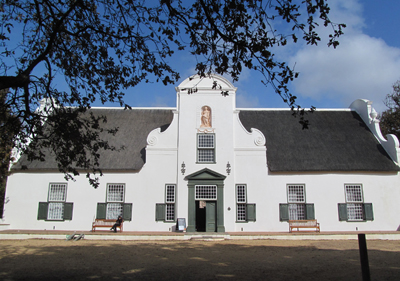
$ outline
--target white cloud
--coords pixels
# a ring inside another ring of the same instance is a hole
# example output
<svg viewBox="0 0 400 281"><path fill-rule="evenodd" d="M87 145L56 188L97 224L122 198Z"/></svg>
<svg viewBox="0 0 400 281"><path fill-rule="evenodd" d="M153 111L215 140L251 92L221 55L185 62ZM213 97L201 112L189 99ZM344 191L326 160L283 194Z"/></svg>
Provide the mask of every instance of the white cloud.
<svg viewBox="0 0 400 281"><path fill-rule="evenodd" d="M382 39L374 38L362 33L363 20L360 15L361 9L356 1L337 1L331 9L336 12L331 16L337 22L345 22L348 26L345 30L345 34L340 40L340 45L335 49L326 47L325 42L318 46L304 46L289 59L289 65L296 65L296 71L300 71L300 76L293 84L298 96L311 98L315 100L328 99L336 101L344 107L349 106L352 101L361 98L372 100L376 109L380 112L386 108L382 102L387 94L391 92L392 84L400 78L400 49L388 46Z"/></svg>

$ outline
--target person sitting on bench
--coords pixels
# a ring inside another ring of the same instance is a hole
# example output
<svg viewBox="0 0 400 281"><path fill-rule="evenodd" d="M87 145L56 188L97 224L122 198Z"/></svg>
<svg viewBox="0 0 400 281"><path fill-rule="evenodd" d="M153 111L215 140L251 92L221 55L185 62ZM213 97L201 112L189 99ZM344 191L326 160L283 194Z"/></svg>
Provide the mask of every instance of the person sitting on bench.
<svg viewBox="0 0 400 281"><path fill-rule="evenodd" d="M121 225L123 220L121 216L118 216L118 217L115 224L113 226L110 230L114 230L112 231L117 232L117 226L120 226Z"/></svg>

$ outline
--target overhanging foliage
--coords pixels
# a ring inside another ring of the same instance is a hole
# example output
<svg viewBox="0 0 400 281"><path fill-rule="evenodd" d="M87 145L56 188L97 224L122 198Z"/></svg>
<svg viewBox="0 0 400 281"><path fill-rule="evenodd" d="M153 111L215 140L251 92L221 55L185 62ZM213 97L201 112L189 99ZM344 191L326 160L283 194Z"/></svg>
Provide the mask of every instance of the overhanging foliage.
<svg viewBox="0 0 400 281"><path fill-rule="evenodd" d="M213 73L230 75L235 82L244 68L260 72L264 78L261 83L271 86L291 108L298 108L295 97L289 92L288 83L299 75L283 61L277 60L273 53L274 48L285 45L290 41L304 40L308 44L316 44L321 40L316 31L317 21L333 29L327 44L336 47L344 25L332 23L328 16L330 9L325 0L308 0L302 1L280 0L259 1L253 0L228 0L224 1L208 0L182 1L101 0L93 1L79 0L61 1L37 0L32 1L3 1L0 5L0 18L2 29L0 35L0 89L9 89L4 107L11 112L10 122L18 121L17 146L32 159L43 159L43 148L50 147L56 155L60 169L68 179L79 173L79 169L86 170L92 185L97 186L97 180L90 177L90 172L99 172L98 159L100 149L119 149L108 145L98 138L102 122L106 122L105 117L89 117L84 113L94 101L115 102L126 108L131 107L124 102L125 91L141 82L160 81L167 85L177 82L180 76L166 60L175 52L188 51L197 58L196 70L201 76ZM55 78L62 76L68 86L65 90L57 88ZM37 107L43 98L50 102L38 112ZM284 30L275 30L275 22L286 23ZM109 132L116 133L117 128Z"/></svg>

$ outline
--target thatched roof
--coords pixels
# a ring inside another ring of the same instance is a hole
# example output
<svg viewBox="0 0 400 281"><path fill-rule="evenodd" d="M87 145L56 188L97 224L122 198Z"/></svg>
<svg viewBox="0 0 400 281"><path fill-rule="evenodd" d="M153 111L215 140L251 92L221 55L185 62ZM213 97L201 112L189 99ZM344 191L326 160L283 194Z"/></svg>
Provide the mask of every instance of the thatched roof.
<svg viewBox="0 0 400 281"><path fill-rule="evenodd" d="M292 115L291 111L283 110L278 111L272 110L242 110L239 114L240 120L246 129L257 128L266 136L267 157L268 169L273 172L292 172L299 171L304 172L313 171L399 171L398 166L394 163L356 112L352 111L318 111L307 114L306 118L309 122L309 129L304 129Z"/></svg>
<svg viewBox="0 0 400 281"><path fill-rule="evenodd" d="M104 128L114 128L118 127L118 131L115 136L104 132L101 137L117 148L124 147L121 151L114 151L106 150L101 153L100 160L100 168L103 170L139 170L145 164L145 148L147 144L147 135L154 129L159 128L163 131L169 126L173 118L172 110L168 109L134 109L130 110L114 109L94 109L90 109L96 116L107 116L107 123L104 124ZM57 164L53 155L46 152L46 162L38 161L28 162L24 154L12 168L13 171L20 170L24 165L30 170L57 170Z"/></svg>
<svg viewBox="0 0 400 281"><path fill-rule="evenodd" d="M317 111L306 116L310 123L309 128L303 130L297 119L293 117L291 112L287 110L241 110L239 116L242 123L246 129L257 128L265 135L267 151L266 155L269 170L273 172L315 172L320 171L331 172L399 171L399 167L394 163L356 112L347 110L339 111ZM91 109L94 114L107 116L107 128L120 127L115 137L104 132L103 138L116 147L124 146L126 148L120 152L110 151L103 151L100 158L100 169L105 170L139 170L145 164L145 148L147 144L147 136L153 129L160 128L164 131L172 121L173 116L172 109L134 109L130 110L112 109ZM28 162L24 155L13 167L13 171L20 170L22 166L27 166L29 170L57 170L57 165L54 158L50 153L44 162L36 161Z"/></svg>

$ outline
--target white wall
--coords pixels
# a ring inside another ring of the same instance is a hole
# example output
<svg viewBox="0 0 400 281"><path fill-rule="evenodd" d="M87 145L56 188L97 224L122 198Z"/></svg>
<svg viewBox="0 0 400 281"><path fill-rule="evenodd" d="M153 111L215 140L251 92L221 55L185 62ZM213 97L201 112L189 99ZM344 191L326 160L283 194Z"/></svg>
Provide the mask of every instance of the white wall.
<svg viewBox="0 0 400 281"><path fill-rule="evenodd" d="M269 173L266 158L265 136L258 130L246 131L240 122L235 105L236 89L222 77L217 78L217 82L230 91L228 96L221 96L221 90L211 90L212 80L185 80L177 89L177 106L172 123L166 131L162 132L158 129L153 130L147 138L146 163L140 171L105 173L100 179L100 187L95 189L89 185L85 175L78 176L75 181L68 181L67 202L74 202L73 217L72 221L61 222L37 220L38 202L47 201L49 183L65 182L63 175L59 173L15 173L10 176L7 183L5 211L2 223L9 224L12 229L90 230L92 222L96 214L97 203L106 201L106 183L126 183L125 203L132 203L132 221L123 223L126 231L168 231L174 226L174 222L155 222L155 203L165 203L165 184L176 184L176 218L188 218L188 192L186 176L206 168L226 176L224 184L224 224L227 232L242 231L267 232L288 232L288 223L279 221L279 203L287 203L287 184L306 184L306 203L314 203L316 219L320 222L322 231L366 231L370 230L393 231L399 227L400 200L399 177L398 173ZM373 203L374 221L360 222L340 222L338 218L338 203L345 203L344 184L363 184L364 203ZM197 142L197 133L203 130L200 126L201 108L207 104L212 110L212 128L208 129L216 135L216 163L208 164L196 164ZM247 202L256 204L256 222L240 223L236 221L236 199L235 184L247 184ZM197 86L200 91L189 95L184 89ZM229 161L232 173L227 173L226 166ZM180 170L183 162L186 164L184 175Z"/></svg>

